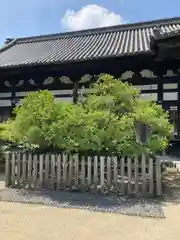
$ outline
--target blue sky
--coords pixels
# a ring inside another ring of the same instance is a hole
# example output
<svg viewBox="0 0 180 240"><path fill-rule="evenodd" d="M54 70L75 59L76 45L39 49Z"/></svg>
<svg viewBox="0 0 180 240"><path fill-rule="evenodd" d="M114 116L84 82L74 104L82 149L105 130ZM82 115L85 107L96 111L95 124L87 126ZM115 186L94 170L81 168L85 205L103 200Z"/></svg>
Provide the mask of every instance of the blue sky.
<svg viewBox="0 0 180 240"><path fill-rule="evenodd" d="M151 20L159 18L167 18L180 16L180 0L96 0L92 1L88 0L0 0L0 45L1 47L6 37L17 37L56 33L69 30L75 30L84 28L101 26L106 25L113 25L125 22L133 22Z"/></svg>

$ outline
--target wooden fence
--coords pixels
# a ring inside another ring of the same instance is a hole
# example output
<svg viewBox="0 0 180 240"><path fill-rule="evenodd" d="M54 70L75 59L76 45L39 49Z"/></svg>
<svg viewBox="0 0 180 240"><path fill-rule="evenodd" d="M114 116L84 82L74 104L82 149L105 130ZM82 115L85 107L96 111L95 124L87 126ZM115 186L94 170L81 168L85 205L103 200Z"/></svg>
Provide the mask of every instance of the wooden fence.
<svg viewBox="0 0 180 240"><path fill-rule="evenodd" d="M88 156L84 156L63 154L35 154L14 153L6 155L5 180L6 187L28 188L41 189L71 190L89 191L105 193L110 193L112 192L124 195L149 196L159 196L162 194L161 179L161 168L159 160L153 160L151 157L143 155L139 157L130 158L117 156L118 157L96 156L92 157Z"/></svg>

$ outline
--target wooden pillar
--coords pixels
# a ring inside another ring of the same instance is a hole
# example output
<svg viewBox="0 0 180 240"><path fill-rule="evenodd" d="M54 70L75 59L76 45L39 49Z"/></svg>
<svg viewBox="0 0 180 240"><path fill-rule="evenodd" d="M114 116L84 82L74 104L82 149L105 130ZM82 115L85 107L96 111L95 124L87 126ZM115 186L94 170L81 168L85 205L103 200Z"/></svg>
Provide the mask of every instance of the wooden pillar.
<svg viewBox="0 0 180 240"><path fill-rule="evenodd" d="M75 105L78 101L78 84L76 81L73 86L73 103L75 103Z"/></svg>
<svg viewBox="0 0 180 240"><path fill-rule="evenodd" d="M158 81L158 94L157 98L159 99L157 99L159 104L160 102L162 105L163 101L163 77L161 76L159 76Z"/></svg>
<svg viewBox="0 0 180 240"><path fill-rule="evenodd" d="M178 85L178 94L177 109L177 134L179 139L180 137L180 75L178 72L178 81L177 79Z"/></svg>
<svg viewBox="0 0 180 240"><path fill-rule="evenodd" d="M16 106L16 83L12 81L11 82L11 118L14 118L15 116L13 112L13 111Z"/></svg>

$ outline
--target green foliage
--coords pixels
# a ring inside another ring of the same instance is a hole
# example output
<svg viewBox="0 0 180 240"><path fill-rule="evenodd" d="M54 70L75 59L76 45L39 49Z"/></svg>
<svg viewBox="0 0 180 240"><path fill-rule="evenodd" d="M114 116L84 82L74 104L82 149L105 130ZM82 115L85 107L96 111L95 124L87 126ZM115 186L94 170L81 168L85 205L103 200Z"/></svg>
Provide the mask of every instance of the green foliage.
<svg viewBox="0 0 180 240"><path fill-rule="evenodd" d="M108 75L104 75L103 77L100 77L96 83L92 85L93 91L93 93L88 95L85 106L88 109L100 109L111 110L109 111L116 113L114 114L122 115L133 111L136 100L139 98L140 94L137 90L126 83L123 82L118 79L117 79L112 76Z"/></svg>
<svg viewBox="0 0 180 240"><path fill-rule="evenodd" d="M154 152L161 150L167 147L168 143L168 138L172 137L173 127L169 122L168 113L164 111L161 105L159 105L152 101L148 100L144 100L140 98L140 92L133 87L109 75L105 75L99 79L97 83L93 85L93 93L89 94L85 102L84 106L88 111L91 109L95 110L100 109L108 110L110 113L114 113L118 117L120 122L124 119L128 126L129 124L128 120L131 119L132 132L132 136L129 141L125 143L125 147L128 143L134 148L135 144L138 149L147 151ZM137 131L136 127L138 122L141 126L145 125L150 127L151 131L147 144L138 143L138 147L135 142ZM123 117L126 116L126 118Z"/></svg>
<svg viewBox="0 0 180 240"><path fill-rule="evenodd" d="M45 147L49 145L49 144L46 140L46 134L45 130L48 125L51 125L54 120L56 116L56 105L54 101L54 97L52 95L49 91L45 90L45 91L34 92L28 95L23 101L21 106L16 107L14 111L16 115L15 119L12 123L12 128L11 130L13 134L14 138L14 140L20 143L22 142L32 144L37 144L41 146L41 147Z"/></svg>
<svg viewBox="0 0 180 240"><path fill-rule="evenodd" d="M172 126L173 125L169 124L168 115L168 113L163 110L161 106L152 101L148 101L140 100L139 98L139 100L134 111L134 114L136 121L144 123L152 127L153 131L157 132L160 134L167 136L171 136L172 130Z"/></svg>
<svg viewBox="0 0 180 240"><path fill-rule="evenodd" d="M0 140L8 141L12 142L14 141L14 137L12 131L12 129L14 124L15 123L11 120L6 121L8 122L0 123Z"/></svg>
<svg viewBox="0 0 180 240"><path fill-rule="evenodd" d="M162 107L151 101L142 100L138 91L131 86L109 75L105 75L99 79L97 83L92 86L94 92L87 95L86 100L82 103L74 104L63 102L56 102L51 93L47 91L42 91L29 94L24 100L22 105L15 109L16 118L4 124L0 125L0 138L21 144L26 147L31 148L38 147L42 149L49 148L74 152L99 152L104 151L114 153L120 153L124 155L138 154L144 151L155 152L166 147L168 142L168 137L171 135L172 127L169 123L167 113L163 111ZM137 142L136 139L137 131L136 127L137 123L145 124L151 127L151 134L147 143Z"/></svg>

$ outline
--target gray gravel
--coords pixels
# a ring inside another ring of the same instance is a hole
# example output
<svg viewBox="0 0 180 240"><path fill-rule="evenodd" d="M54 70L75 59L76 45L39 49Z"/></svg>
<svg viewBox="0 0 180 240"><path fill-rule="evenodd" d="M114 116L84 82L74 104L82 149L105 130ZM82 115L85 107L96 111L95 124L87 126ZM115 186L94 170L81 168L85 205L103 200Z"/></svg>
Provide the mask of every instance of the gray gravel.
<svg viewBox="0 0 180 240"><path fill-rule="evenodd" d="M17 202L24 203L39 204L50 205L55 207L64 208L84 209L85 210L97 212L107 212L111 213L124 214L128 215L145 217L158 218L164 218L164 213L161 205L159 201L155 200L146 199L128 198L116 196L110 196L94 195L86 193L68 192L44 190L13 189L9 188L10 189L4 189L0 190L0 201Z"/></svg>

